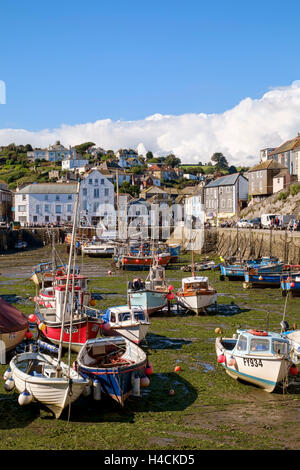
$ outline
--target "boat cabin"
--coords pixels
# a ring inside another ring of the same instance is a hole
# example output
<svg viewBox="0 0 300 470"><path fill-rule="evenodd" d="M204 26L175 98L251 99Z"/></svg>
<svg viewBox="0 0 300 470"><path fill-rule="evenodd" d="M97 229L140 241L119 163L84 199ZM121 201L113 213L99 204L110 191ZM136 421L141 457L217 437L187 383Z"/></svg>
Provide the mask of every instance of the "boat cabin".
<svg viewBox="0 0 300 470"><path fill-rule="evenodd" d="M254 355L272 355L276 354L281 355L287 355L289 348L289 343L287 339L282 338L280 334L274 333L264 332L256 330L238 330L239 336L236 342L233 346L237 354Z"/></svg>
<svg viewBox="0 0 300 470"><path fill-rule="evenodd" d="M165 268L157 264L150 267L149 275L148 276L146 280L145 285L146 289L157 290L166 287L165 274Z"/></svg>
<svg viewBox="0 0 300 470"><path fill-rule="evenodd" d="M80 274L75 274L74 281L74 286L79 286L83 291L87 291L88 278L87 276L79 275ZM67 275L59 275L55 277L55 285L59 286L64 285L66 285L67 279ZM70 274L69 279L70 284L72 284L73 280L73 274Z"/></svg>
<svg viewBox="0 0 300 470"><path fill-rule="evenodd" d="M182 279L182 289L184 293L201 290L208 290L209 286L208 277L200 276L195 276L191 277Z"/></svg>
<svg viewBox="0 0 300 470"><path fill-rule="evenodd" d="M146 314L142 307L132 307L131 309L127 306L121 306L119 307L108 308L103 318L104 322L108 322L113 325L114 324L120 324L124 322L132 322L134 323L139 322L143 322L147 321Z"/></svg>

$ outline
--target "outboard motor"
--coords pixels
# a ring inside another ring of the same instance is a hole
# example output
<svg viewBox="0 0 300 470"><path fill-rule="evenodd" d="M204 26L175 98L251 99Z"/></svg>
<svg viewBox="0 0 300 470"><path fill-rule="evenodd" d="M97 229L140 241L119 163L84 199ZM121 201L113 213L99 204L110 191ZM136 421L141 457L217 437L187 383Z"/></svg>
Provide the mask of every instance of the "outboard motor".
<svg viewBox="0 0 300 470"><path fill-rule="evenodd" d="M289 325L287 321L284 320L280 322L280 327L281 325L282 332L285 332L289 330L290 329Z"/></svg>

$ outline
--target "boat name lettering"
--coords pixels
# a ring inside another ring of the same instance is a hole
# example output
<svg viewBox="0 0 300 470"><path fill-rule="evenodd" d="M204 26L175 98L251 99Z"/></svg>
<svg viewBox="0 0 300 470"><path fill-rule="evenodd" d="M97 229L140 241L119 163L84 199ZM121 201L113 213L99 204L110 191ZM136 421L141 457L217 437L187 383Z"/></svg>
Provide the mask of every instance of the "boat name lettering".
<svg viewBox="0 0 300 470"><path fill-rule="evenodd" d="M77 327L73 326L72 329L72 333L77 333L78 331ZM67 328L64 328L65 333L70 334L70 327L65 327Z"/></svg>
<svg viewBox="0 0 300 470"><path fill-rule="evenodd" d="M263 367L263 364L261 359L247 358L243 358L244 364L245 366L258 367Z"/></svg>

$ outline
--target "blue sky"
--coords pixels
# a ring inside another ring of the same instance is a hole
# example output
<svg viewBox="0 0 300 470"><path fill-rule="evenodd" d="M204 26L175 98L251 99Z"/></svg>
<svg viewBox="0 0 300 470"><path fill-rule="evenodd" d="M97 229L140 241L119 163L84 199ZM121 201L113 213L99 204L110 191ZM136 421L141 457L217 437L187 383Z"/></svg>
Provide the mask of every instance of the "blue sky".
<svg viewBox="0 0 300 470"><path fill-rule="evenodd" d="M57 127L63 123L72 124L94 121L98 119L129 120L141 119L152 114L219 113L235 105L244 97L258 98L272 86L287 85L299 77L298 24L300 5L295 1L285 3L273 1L262 2L170 0L145 2L137 1L84 1L55 0L42 2L31 0L1 3L1 20L0 79L5 81L7 89L7 104L0 107L0 126L34 130Z"/></svg>
<svg viewBox="0 0 300 470"><path fill-rule="evenodd" d="M1 2L0 57L0 80L4 80L7 88L6 105L0 105L0 128L21 128L35 131L67 124L71 125L109 118L113 120L137 120L156 113L179 115L185 113L221 113L237 104L245 97L258 98L272 87L288 85L299 76L299 32L298 22L300 6L295 0L284 3L276 1L187 1L167 0L146 2L131 0L105 2L101 0L21 1Z"/></svg>

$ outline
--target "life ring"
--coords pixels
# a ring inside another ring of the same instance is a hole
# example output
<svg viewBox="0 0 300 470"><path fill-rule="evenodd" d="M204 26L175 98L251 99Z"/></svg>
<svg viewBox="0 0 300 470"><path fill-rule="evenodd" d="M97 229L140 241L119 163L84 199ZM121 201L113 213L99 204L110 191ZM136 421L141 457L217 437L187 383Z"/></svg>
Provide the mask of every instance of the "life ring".
<svg viewBox="0 0 300 470"><path fill-rule="evenodd" d="M249 330L249 334L250 333L257 336L268 336L268 333L266 331L260 330Z"/></svg>

